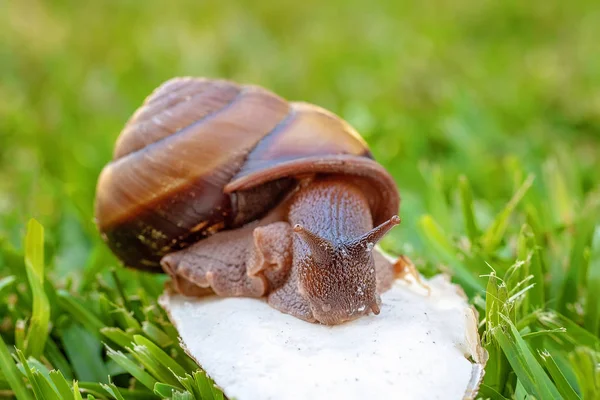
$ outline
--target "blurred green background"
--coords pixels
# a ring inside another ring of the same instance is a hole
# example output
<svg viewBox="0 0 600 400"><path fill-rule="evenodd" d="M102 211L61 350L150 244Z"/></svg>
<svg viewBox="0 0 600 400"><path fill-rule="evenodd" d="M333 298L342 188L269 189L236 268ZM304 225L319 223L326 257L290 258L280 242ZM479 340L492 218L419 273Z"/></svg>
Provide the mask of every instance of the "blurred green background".
<svg viewBox="0 0 600 400"><path fill-rule="evenodd" d="M57 279L71 274L75 280L99 242L92 216L96 179L103 165L109 161L115 139L126 120L156 86L175 75L220 77L262 85L289 99L309 101L328 108L351 122L369 142L377 159L387 167L398 182L403 199L401 213L404 223L383 244L394 251L404 251L419 258L424 248L415 226L420 217L453 200L458 175L469 177L476 199L476 212L483 225L505 204L523 177L509 171L525 170L542 177L559 164L566 175L564 190L577 194L575 200L598 188L600 173L600 9L595 1L419 1L237 1L103 1L93 2L21 0L2 2L0 20L0 235L6 246L21 248L27 219L34 216L46 227L47 257ZM462 233L444 218L455 214L438 212L438 222L456 236ZM537 178L534 187L544 184Z"/></svg>
<svg viewBox="0 0 600 400"><path fill-rule="evenodd" d="M177 332L156 305L164 277L121 269L100 239L92 219L95 188L100 169L111 159L113 145L125 122L153 89L175 75L207 76L261 85L288 99L313 102L346 118L367 139L376 158L391 171L401 191L403 224L389 234L381 245L392 253L406 253L426 276L440 270L451 272L479 313L482 342L489 354L482 394L497 400L535 398L597 399L600 388L600 87L600 8L596 0L546 1L352 1L344 0L182 1L132 0L82 1L0 0L0 371L0 397L24 384L8 351L23 349L36 370L58 368L70 382L75 377L85 391L104 398L98 385L112 376L126 399L170 397L172 384L183 390L180 377L198 368L178 347ZM168 354L158 350L140 361L140 354L149 351L143 339L166 346ZM27 251L22 249L29 218L34 217L46 228L30 222ZM174 359L180 372L160 373ZM71 386L65 381L62 399L70 396ZM124 356L103 346L106 339ZM153 376L141 379L140 367ZM44 245L45 264L38 262Z"/></svg>

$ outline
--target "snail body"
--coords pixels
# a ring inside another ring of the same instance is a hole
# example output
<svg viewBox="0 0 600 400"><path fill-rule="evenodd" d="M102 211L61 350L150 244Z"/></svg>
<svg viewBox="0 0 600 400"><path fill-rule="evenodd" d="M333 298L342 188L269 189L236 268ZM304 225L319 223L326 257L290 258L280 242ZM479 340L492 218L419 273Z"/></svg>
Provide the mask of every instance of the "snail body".
<svg viewBox="0 0 600 400"><path fill-rule="evenodd" d="M393 178L372 156L365 142L352 127L335 115L317 106L287 101L260 87L236 84L228 81L197 78L175 78L158 87L130 119L117 140L113 160L103 170L98 180L95 215L98 228L110 248L126 266L169 273L176 291L192 296L206 295L265 297L273 307L307 321L333 325L373 312L379 314L379 294L390 286L395 267L372 247L398 222L399 194Z"/></svg>

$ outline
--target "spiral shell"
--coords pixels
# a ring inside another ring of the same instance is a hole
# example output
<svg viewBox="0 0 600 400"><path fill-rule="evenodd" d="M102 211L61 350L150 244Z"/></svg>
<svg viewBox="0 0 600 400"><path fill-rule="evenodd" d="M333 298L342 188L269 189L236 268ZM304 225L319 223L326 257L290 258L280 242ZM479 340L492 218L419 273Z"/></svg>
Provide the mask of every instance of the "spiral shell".
<svg viewBox="0 0 600 400"><path fill-rule="evenodd" d="M111 249L127 266L158 271L160 258L171 251L180 249L222 229L233 229L258 218L277 204L296 185L297 177L309 174L347 174L350 179L359 179L369 195L375 223L381 222L398 211L399 197L393 178L373 158L365 142L352 127L335 115L317 106L296 102L289 102L260 87L204 78L174 78L157 88L129 120L117 140L113 159L103 170L98 180L95 212L97 226Z"/></svg>

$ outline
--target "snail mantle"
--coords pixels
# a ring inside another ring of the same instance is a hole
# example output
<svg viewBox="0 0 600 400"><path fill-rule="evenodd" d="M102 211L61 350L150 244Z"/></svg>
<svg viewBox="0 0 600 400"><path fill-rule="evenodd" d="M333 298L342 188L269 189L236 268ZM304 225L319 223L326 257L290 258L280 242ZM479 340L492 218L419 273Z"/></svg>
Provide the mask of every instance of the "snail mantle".
<svg viewBox="0 0 600 400"><path fill-rule="evenodd" d="M328 326L306 322L273 309L263 299L206 297L190 298L167 290L159 300L179 332L182 347L207 373L228 397L240 400L343 399L386 398L417 399L474 399L483 376L487 355L480 345L475 311L468 304L461 289L449 282L446 276L439 275L425 282L430 288L430 293L406 278L396 280L390 289L382 294L382 307L379 316L370 315L337 326Z"/></svg>

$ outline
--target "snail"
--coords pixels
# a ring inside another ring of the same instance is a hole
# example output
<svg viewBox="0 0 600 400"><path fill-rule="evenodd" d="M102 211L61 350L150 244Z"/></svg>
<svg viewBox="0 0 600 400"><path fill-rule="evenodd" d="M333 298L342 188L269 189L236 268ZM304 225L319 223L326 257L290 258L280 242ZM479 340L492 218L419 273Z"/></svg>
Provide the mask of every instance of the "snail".
<svg viewBox="0 0 600 400"><path fill-rule="evenodd" d="M363 138L344 120L323 108L302 102L289 102L262 87L238 84L227 80L186 77L168 80L153 91L126 124L116 141L113 160L104 167L98 179L95 206L95 221L102 238L124 266L169 274L175 291L188 296L218 295L265 298L272 307L306 321L328 325L336 325L372 313L379 314L381 305L380 294L389 288L396 273L394 265L373 246L392 228L401 222L398 216L400 197L394 178L374 158Z"/></svg>

